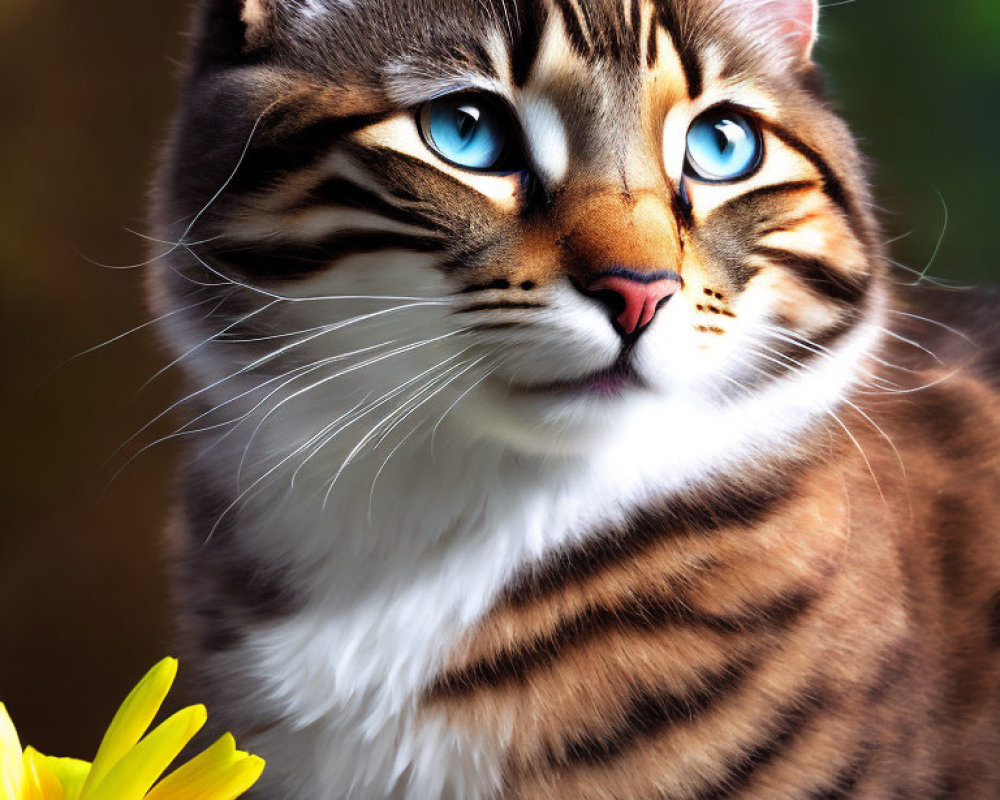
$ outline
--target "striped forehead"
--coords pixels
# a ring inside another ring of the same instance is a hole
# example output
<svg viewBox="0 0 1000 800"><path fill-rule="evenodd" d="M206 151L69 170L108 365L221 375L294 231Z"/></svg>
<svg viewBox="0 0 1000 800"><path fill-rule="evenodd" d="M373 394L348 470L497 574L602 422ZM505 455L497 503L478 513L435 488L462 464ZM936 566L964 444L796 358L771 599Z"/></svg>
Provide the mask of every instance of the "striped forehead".
<svg viewBox="0 0 1000 800"><path fill-rule="evenodd" d="M408 108L449 92L475 88L503 96L516 111L529 160L541 178L553 188L572 178L583 182L644 182L661 174L665 123L671 115L687 118L693 105L718 78L710 45L692 40L694 10L700 6L689 0L679 12L676 0L499 0L483 24L447 33L446 47L439 40L431 51L410 50L402 62L390 63L382 76L392 104ZM415 137L395 131L387 138L387 129L371 132L373 140L400 147L440 168L506 208L516 190L515 180L476 176L441 165L430 153L409 149Z"/></svg>
<svg viewBox="0 0 1000 800"><path fill-rule="evenodd" d="M564 181L571 166L585 170L590 178L621 176L646 158L649 145L657 149L661 140L659 127L671 106L700 95L705 79L697 55L685 46L673 7L658 0L519 0L515 7L503 9L475 59L469 60L465 83L506 96L518 111L533 164L552 185ZM504 35L504 23L512 18L519 19L518 36ZM460 82L449 78L450 85L438 87L437 95Z"/></svg>
<svg viewBox="0 0 1000 800"><path fill-rule="evenodd" d="M688 96L688 86L695 82L700 92L701 74L699 70L694 81L687 77L682 56L675 42L677 34L664 25L663 13L646 0L614 0L605 4L578 0L540 0L546 10L539 28L524 31L520 40L513 41L509 55L515 103L521 110L527 142L537 164L550 180L562 180L569 152L577 159L601 163L612 173L621 174L624 165L607 159L612 152L621 160L642 141L642 120L655 108L664 109Z"/></svg>
<svg viewBox="0 0 1000 800"><path fill-rule="evenodd" d="M538 15L539 24L522 27L520 36L512 43L511 59L513 78L519 86L534 81L548 82L571 74L588 77L595 70L616 78L621 85L635 85L645 79L649 71L659 71L666 67L675 72L673 77L688 84L692 98L701 93L702 71L672 0L535 0L542 10Z"/></svg>

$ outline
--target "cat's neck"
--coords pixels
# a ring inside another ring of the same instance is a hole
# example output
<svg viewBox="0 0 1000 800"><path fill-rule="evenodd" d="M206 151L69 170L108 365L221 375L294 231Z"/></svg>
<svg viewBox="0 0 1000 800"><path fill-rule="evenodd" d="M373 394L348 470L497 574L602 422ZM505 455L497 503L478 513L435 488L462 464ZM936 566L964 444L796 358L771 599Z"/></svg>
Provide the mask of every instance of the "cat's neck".
<svg viewBox="0 0 1000 800"><path fill-rule="evenodd" d="M799 394L788 386L762 395L756 405L697 409L705 423L697 428L671 426L668 420L690 418L691 409L664 407L662 401L635 401L628 420L587 457L542 458L517 452L504 443L473 437L458 423L404 442L394 453L391 441L332 476L356 443L349 440L306 465L292 485L289 474L249 496L238 518L239 537L258 557L287 566L307 607L315 609L314 622L301 628L301 648L332 635L340 643L330 675L351 674L397 708L419 690L458 637L482 617L513 578L554 551L625 522L635 510L674 497L692 496L730 475L744 475L781 457L793 457L808 445L808 431L826 431L838 392L830 391L828 401L818 402L817 376L807 376ZM269 433L280 440L280 424ZM276 663L277 673L294 667ZM312 667L312 658L295 662Z"/></svg>
<svg viewBox="0 0 1000 800"><path fill-rule="evenodd" d="M619 424L597 440L587 456L568 454L549 457L528 454L495 437L475 434L471 419L453 413L441 427L405 439L390 440L352 460L360 433L330 442L321 455L304 462L295 435L322 427L320 421L276 415L259 428L259 449L288 462L259 483L248 458L241 493L230 491L232 530L238 547L279 574L296 595L297 609L287 617L255 626L247 638L256 656L254 692L298 727L319 724L344 761L329 767L332 775L352 774L352 764L379 760L351 749L359 742L382 741L387 762L372 768L390 776L399 741L416 750L430 746L424 723L415 722L421 696L446 667L449 658L512 586L561 548L570 548L612 529L626 529L637 510L691 500L729 480L745 484L752 473L766 486L768 470L827 441L836 424L831 416L854 382L862 355L872 349L879 333L876 325L860 325L836 358L823 359L796 383L783 382L740 406L700 404L697 408L640 395L623 404ZM246 451L233 436L212 450L214 476L230 486ZM467 764L467 756L444 757L430 752L412 757L411 763ZM317 408L316 417L334 418L350 409ZM697 428L672 422L699 418Z"/></svg>
<svg viewBox="0 0 1000 800"><path fill-rule="evenodd" d="M381 443L357 450L365 429L349 430L308 459L298 439L301 430L322 429L324 419L349 413L349 407L315 410L316 421L295 416L273 419L260 429L258 449L273 455L256 475L250 467L242 483L245 493L234 495L234 510L241 509L238 527L253 551L304 566L330 602L343 584L345 598L358 598L360 574L371 580L390 563L444 562L446 554L493 535L474 533L482 529L512 530L511 536L500 536L503 563L513 571L575 538L613 523L651 500L687 496L719 480L796 456L812 431L837 424L834 414L854 385L865 380L865 354L874 350L882 329L875 322L861 325L836 352L793 380L784 380L736 405L723 396L714 403L694 394L666 398L649 393L622 399L616 414L581 452L559 451L557 442L541 454L482 425L479 409L458 407L441 426L422 426L412 434L404 425ZM246 456L242 444L235 438L218 448L216 472L229 477ZM337 580L324 573L328 566L347 573ZM544 437L539 433L534 449L544 451ZM284 463L272 472L270 463Z"/></svg>
<svg viewBox="0 0 1000 800"><path fill-rule="evenodd" d="M384 456L342 472L322 510L325 479L300 473L293 491L255 498L241 517L240 533L294 564L295 582L306 603L293 617L252 632L264 694L298 725L319 725L346 760L330 773L350 774L349 754L359 741L401 742L414 764L465 765L469 754L421 753L440 737L427 737L427 718L418 711L420 698L448 666L449 660L510 588L559 548L573 548L611 529L628 529L637 510L667 499L696 496L699 486L718 486L720 474L672 472L674 461L642 462L632 439L610 442L600 458L546 460L515 454L509 448L481 441L472 446L454 429L439 432L435 442L414 437L383 468ZM771 427L768 442L754 441L757 457L769 454L772 469L779 463L778 449L787 454L803 447L804 430L788 428L779 437ZM487 764L494 749L486 747L475 757ZM721 454L713 449L703 457L718 466ZM749 475L752 465L745 459L733 465ZM813 417L814 431L826 430L819 417ZM757 485L769 486L769 476L758 474ZM382 775L393 775L391 762L384 763ZM385 747L387 760L397 751ZM357 763L368 763L356 752Z"/></svg>

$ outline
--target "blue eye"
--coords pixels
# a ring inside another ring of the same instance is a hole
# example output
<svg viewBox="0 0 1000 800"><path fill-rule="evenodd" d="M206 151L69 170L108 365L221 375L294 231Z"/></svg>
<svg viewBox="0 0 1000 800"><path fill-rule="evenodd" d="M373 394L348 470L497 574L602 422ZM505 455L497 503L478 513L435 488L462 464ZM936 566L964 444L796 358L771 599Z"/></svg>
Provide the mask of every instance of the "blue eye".
<svg viewBox="0 0 1000 800"><path fill-rule="evenodd" d="M747 177L759 167L763 151L762 141L758 127L751 119L731 109L713 109L695 120L688 131L686 169L695 178L709 182L727 182Z"/></svg>
<svg viewBox="0 0 1000 800"><path fill-rule="evenodd" d="M490 99L487 95L457 93L439 98L424 105L419 112L419 121L422 134L427 144L445 160L457 166L476 171L492 171L500 169L508 154L510 143L514 136L510 117L498 102Z"/></svg>

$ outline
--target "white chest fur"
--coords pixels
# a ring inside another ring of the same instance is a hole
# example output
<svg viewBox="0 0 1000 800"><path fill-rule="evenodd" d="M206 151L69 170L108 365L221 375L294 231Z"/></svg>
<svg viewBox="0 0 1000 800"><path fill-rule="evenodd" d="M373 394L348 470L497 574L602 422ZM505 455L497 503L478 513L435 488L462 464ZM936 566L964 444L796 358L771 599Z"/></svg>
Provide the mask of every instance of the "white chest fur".
<svg viewBox="0 0 1000 800"><path fill-rule="evenodd" d="M586 458L544 459L521 455L488 440L471 438L464 424L442 427L436 439L413 437L384 465L384 449L343 471L323 504L333 457L299 472L293 488L284 474L249 496L240 517L239 535L255 553L286 566L305 605L293 615L248 630L243 645L218 664L241 719L281 721L245 743L272 761L262 787L287 800L475 800L493 796L504 750L502 741L482 741L418 710L418 699L458 640L487 612L502 588L521 570L558 546L616 521L651 499L686 490L713 475L794 445L795 434L830 408L847 381L837 373L834 388L818 385L815 375L800 387L785 384L738 408L678 405L689 401L640 398L622 404L622 424ZM268 429L265 449L295 440L279 419ZM697 434L661 423L670 419L698 419ZM238 460L239 450L222 451L222 459Z"/></svg>

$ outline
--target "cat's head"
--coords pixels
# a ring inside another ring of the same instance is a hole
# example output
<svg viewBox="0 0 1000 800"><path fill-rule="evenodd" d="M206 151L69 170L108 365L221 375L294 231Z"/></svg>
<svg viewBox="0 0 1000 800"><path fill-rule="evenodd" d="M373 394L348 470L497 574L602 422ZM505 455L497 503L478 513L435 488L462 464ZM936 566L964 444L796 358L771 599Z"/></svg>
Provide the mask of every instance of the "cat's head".
<svg viewBox="0 0 1000 800"><path fill-rule="evenodd" d="M368 434L426 433L442 424L540 453L580 452L629 428L662 449L717 427L721 435L744 424L765 439L770 419L785 432L826 411L856 378L885 285L880 246L859 161L849 133L823 97L811 52L818 22L813 0L209 0L200 14L190 72L163 174L157 217L171 252L160 261L155 296L173 328L172 337L212 407L236 399L235 407L302 420L302 453L346 429L353 445Z"/></svg>

